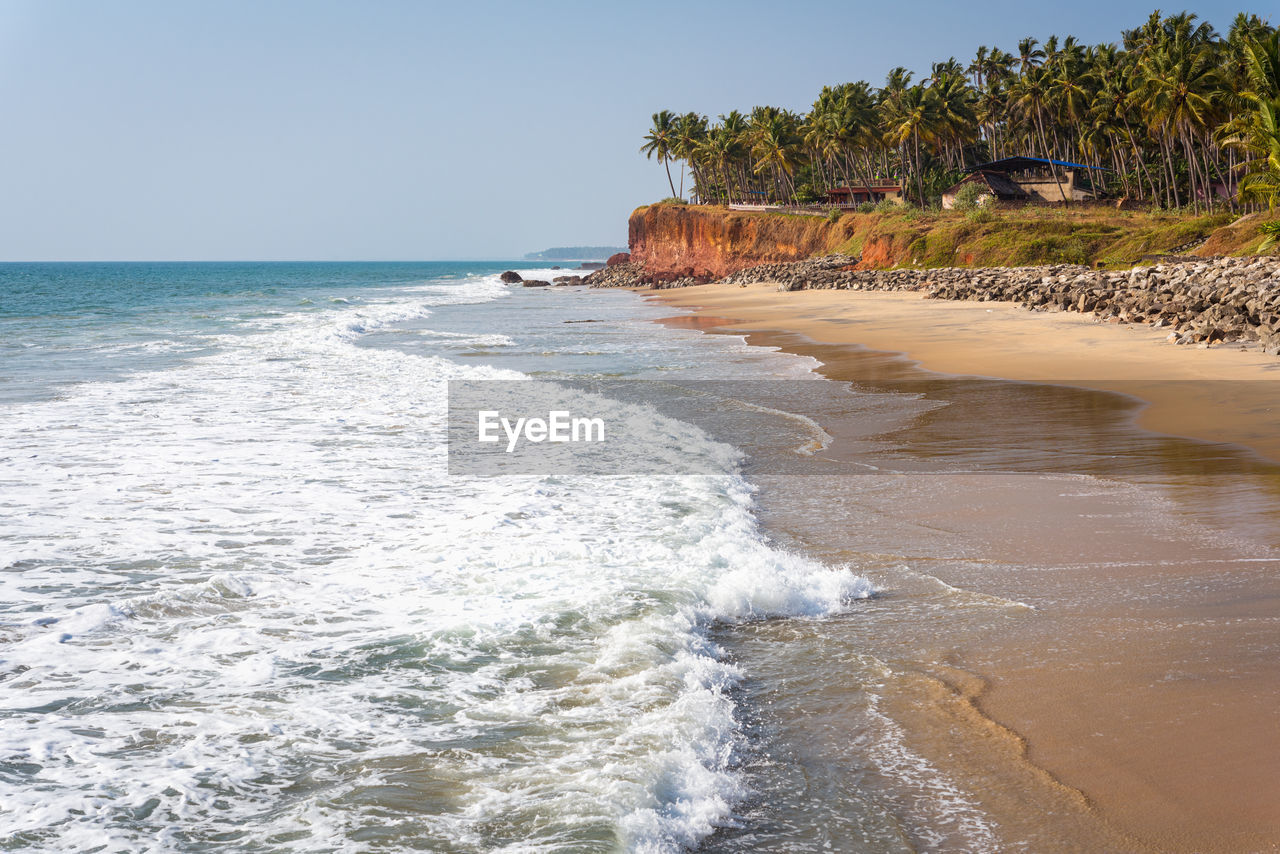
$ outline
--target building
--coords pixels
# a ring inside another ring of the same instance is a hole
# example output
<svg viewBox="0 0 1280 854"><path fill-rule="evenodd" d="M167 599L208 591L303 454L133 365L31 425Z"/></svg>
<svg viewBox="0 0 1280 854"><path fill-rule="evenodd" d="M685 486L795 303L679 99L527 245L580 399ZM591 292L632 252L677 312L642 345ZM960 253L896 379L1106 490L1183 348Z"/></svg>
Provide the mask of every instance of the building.
<svg viewBox="0 0 1280 854"><path fill-rule="evenodd" d="M853 207L865 203L876 203L887 200L897 203L901 203L903 199L903 193L900 184L896 182L873 181L868 184L858 184L852 187L838 187L827 191L827 199L830 204L839 207Z"/></svg>
<svg viewBox="0 0 1280 854"><path fill-rule="evenodd" d="M973 168L963 180L943 192L942 207L949 210L954 206L956 194L965 184L978 183L986 189L984 195L1004 203L1056 203L1091 200L1099 196L1088 176L1091 172L1104 171L1099 168L1050 159L1018 156L987 163Z"/></svg>

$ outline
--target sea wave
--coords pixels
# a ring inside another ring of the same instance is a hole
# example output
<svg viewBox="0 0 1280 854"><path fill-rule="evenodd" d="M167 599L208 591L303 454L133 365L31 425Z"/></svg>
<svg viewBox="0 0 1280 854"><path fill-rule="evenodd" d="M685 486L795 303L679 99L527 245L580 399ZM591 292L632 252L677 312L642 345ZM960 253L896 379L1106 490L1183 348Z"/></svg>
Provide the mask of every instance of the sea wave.
<svg viewBox="0 0 1280 854"><path fill-rule="evenodd" d="M682 431L682 453L701 453L724 464L723 475L648 478L450 477L445 466L445 384L449 379L518 378L518 373L360 345L367 333L406 320L430 319L432 308L501 298L504 286L489 277L404 290L400 295L256 318L205 356L117 381L82 384L63 397L13 407L3 415L0 503L8 523L0 541L0 762L0 792L7 807L0 843L15 850L119 848L150 850L256 841L278 850L352 849L371 844L449 851L554 850L606 840L632 851L667 851L692 846L726 821L745 792L734 759L741 737L731 693L741 676L709 637L715 623L788 615L826 617L872 591L865 579L772 547L755 523L751 486L733 468L731 455L690 426L655 420L655 430Z"/></svg>

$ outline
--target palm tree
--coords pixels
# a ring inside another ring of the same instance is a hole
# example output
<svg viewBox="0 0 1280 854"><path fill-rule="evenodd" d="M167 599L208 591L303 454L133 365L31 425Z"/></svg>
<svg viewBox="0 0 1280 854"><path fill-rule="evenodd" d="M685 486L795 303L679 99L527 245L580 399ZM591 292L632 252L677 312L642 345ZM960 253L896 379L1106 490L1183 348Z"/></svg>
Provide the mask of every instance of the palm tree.
<svg viewBox="0 0 1280 854"><path fill-rule="evenodd" d="M652 115L652 127L645 137L645 145L641 147L640 152L645 154L647 159L651 159L655 155L660 163L664 165L673 197L677 197L669 166L669 161L673 153L675 141L674 114L666 109Z"/></svg>
<svg viewBox="0 0 1280 854"><path fill-rule="evenodd" d="M1259 104L1256 116L1246 137L1242 139L1243 146L1252 156L1243 164L1247 172L1239 184L1241 197L1246 200L1266 203L1272 211L1280 199L1280 105L1273 101L1264 101Z"/></svg>
<svg viewBox="0 0 1280 854"><path fill-rule="evenodd" d="M888 114L886 137L902 151L911 153L912 169L916 183L918 201L922 206L928 202L924 194L923 179L922 141L928 142L937 120L937 110L927 88L922 83L904 90Z"/></svg>
<svg viewBox="0 0 1280 854"><path fill-rule="evenodd" d="M732 173L735 166L743 157L744 149L740 132L741 128L740 123L721 116L719 125L712 127L698 145L698 156L702 160L719 171L719 179L722 181L726 203L733 203L733 182ZM741 115L736 112L730 114L740 119Z"/></svg>
<svg viewBox="0 0 1280 854"><path fill-rule="evenodd" d="M1210 186L1207 165L1202 172L1194 148L1195 137L1209 127L1214 117L1213 93L1218 85L1218 72L1212 51L1179 38L1149 52L1142 65L1144 76L1138 93L1153 134L1166 145L1166 154L1171 175L1174 171L1172 145L1175 139L1182 143L1193 207L1198 209L1200 196L1211 202Z"/></svg>
<svg viewBox="0 0 1280 854"><path fill-rule="evenodd" d="M1030 70L1039 66L1045 57L1045 51L1039 48L1039 41L1034 38L1028 37L1019 41L1018 48L1019 74L1024 75Z"/></svg>
<svg viewBox="0 0 1280 854"><path fill-rule="evenodd" d="M973 88L980 91L984 88L984 78L990 54L989 49L986 45L982 45L977 49L974 61L966 68L967 72L973 76Z"/></svg>
<svg viewBox="0 0 1280 854"><path fill-rule="evenodd" d="M761 174L768 172L773 177L775 188L794 200L796 189L791 177L802 160L797 118L788 112L771 107L758 107L753 111L751 122L752 153L755 158L754 173Z"/></svg>
<svg viewBox="0 0 1280 854"><path fill-rule="evenodd" d="M1250 33L1243 38L1249 89L1241 95L1253 107L1252 112L1240 121L1241 131L1228 141L1234 148L1244 151L1247 159L1242 165L1246 173L1239 183L1241 197L1246 200L1264 202L1273 210L1280 197L1280 30L1267 33Z"/></svg>
<svg viewBox="0 0 1280 854"><path fill-rule="evenodd" d="M672 123L673 131L672 156L688 164L693 175L696 196L699 185L699 173L696 153L698 146L707 134L707 121L705 117L693 112L689 112L675 118ZM684 174L682 166L679 197L683 197Z"/></svg>
<svg viewBox="0 0 1280 854"><path fill-rule="evenodd" d="M957 69L946 69L928 90L933 104L933 124L931 135L942 150L948 165L955 170L963 167L963 146L977 137L977 123L972 90L968 87L962 72Z"/></svg>
<svg viewBox="0 0 1280 854"><path fill-rule="evenodd" d="M668 164L673 157L688 164L698 198L730 200L747 195L795 199L799 188L823 189L837 182L871 188L873 178L890 177L906 184L923 204L948 172L1014 153L1037 153L1048 158L1077 160L1097 169L1109 168L1117 191L1159 205L1217 206L1220 185L1234 190L1236 178L1248 203L1276 201L1272 191L1280 181L1274 151L1276 120L1280 113L1280 35L1256 15L1237 14L1225 38L1190 12L1163 16L1158 10L1123 35L1121 43L1085 47L1073 36L1020 39L1015 53L983 46L966 66L951 58L934 64L917 85L907 68L894 68L878 91L864 82L824 87L806 116L767 106L722 116L713 128L697 113L656 113L642 152L663 162L673 196L679 195Z"/></svg>

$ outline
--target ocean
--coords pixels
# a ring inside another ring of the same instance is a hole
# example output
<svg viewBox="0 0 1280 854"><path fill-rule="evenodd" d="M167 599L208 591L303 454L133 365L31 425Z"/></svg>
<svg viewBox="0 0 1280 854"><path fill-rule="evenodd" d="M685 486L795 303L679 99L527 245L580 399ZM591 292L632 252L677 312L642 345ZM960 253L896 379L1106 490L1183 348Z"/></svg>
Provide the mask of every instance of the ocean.
<svg viewBox="0 0 1280 854"><path fill-rule="evenodd" d="M1149 433L1134 426L1135 399L1086 389L927 374L895 355L819 344L785 333L707 334L724 324L623 291L503 285L504 263L0 264L0 848L14 851L477 852L810 852L1247 850L1273 837L1274 708L1280 700L1279 468L1241 449ZM611 442L478 453L466 417L519 400L604 415ZM515 267L523 276L550 279L561 271Z"/></svg>
<svg viewBox="0 0 1280 854"><path fill-rule="evenodd" d="M508 287L496 275L509 265L485 263L89 263L0 265L0 848L19 851L365 851L681 851L736 823L735 809L749 798L750 727L742 708L744 671L715 640L723 627L772 620L820 621L854 610L874 592L865 577L773 542L755 516L755 486L743 471L741 450L654 412L655 425L706 466L698 474L598 477L553 473L485 477L450 474L445 447L449 381L814 379L814 360L650 322L672 313L625 292ZM528 278L560 273L515 267Z"/></svg>

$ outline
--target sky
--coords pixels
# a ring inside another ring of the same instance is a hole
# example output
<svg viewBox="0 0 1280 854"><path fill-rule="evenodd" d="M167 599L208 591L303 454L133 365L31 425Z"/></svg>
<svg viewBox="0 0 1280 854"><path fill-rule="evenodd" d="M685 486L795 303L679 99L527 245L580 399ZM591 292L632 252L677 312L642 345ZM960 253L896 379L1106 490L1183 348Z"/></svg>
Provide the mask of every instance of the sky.
<svg viewBox="0 0 1280 854"><path fill-rule="evenodd" d="M878 85L897 64L927 74L931 63L954 56L967 64L980 44L1014 51L1019 38L1073 35L1087 43L1112 42L1144 21L1154 6L1122 0L1087 0L1051 5L1033 2L692 1L631 3L363 0L221 0L205 3L140 0L0 0L0 260L507 260L556 245L626 245L626 218L635 207L670 195L662 167L638 153L653 113L661 109L715 115L764 103L806 111L823 85L863 79ZM1269 14L1265 4L1247 7L1207 1L1183 7L1225 32L1237 11Z"/></svg>

